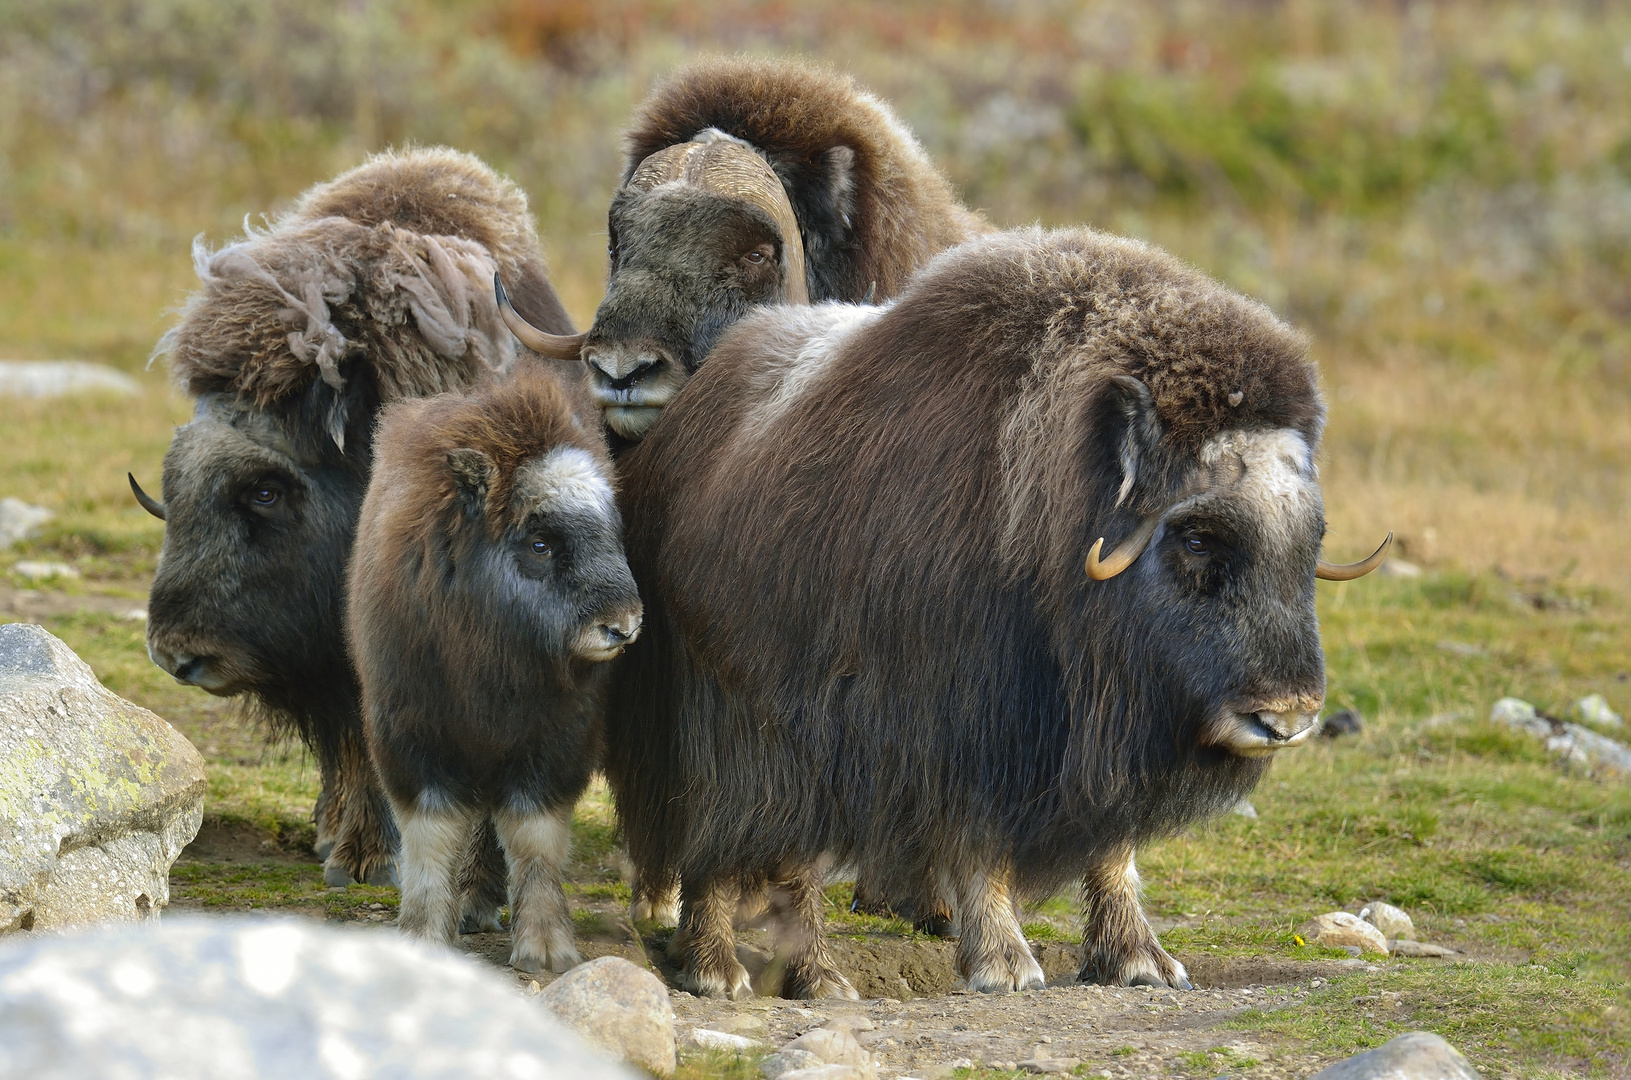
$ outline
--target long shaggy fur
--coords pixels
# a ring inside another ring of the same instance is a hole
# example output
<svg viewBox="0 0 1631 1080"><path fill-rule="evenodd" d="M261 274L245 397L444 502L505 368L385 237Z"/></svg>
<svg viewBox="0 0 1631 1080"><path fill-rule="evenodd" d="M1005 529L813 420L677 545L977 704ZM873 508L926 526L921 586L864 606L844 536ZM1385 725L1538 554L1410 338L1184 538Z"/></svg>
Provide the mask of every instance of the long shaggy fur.
<svg viewBox="0 0 1631 1080"><path fill-rule="evenodd" d="M490 286L495 270L513 283L515 304L536 325L560 334L572 328L547 278L524 193L468 153L436 148L381 154L338 178L312 188L267 228L214 252L195 244L195 265L202 285L156 351L169 354L175 376L192 396L227 390L266 408L300 393L320 378L338 391L355 365L364 367L385 401L469 386L487 371L508 368L518 348L498 317Z"/></svg>
<svg viewBox="0 0 1631 1080"><path fill-rule="evenodd" d="M707 59L687 65L658 85L636 113L625 135L624 183L649 155L713 127L749 143L770 162L787 190L803 235L811 300L857 301L892 297L936 253L991 229L988 223L959 203L950 185L888 106L841 73L797 62L736 57Z"/></svg>
<svg viewBox="0 0 1631 1080"><path fill-rule="evenodd" d="M854 863L879 884L908 892L927 877L1009 866L1020 894L1048 893L1108 861L1127 867L1129 847L1227 807L1258 780L1265 763L1203 746L1202 730L1219 701L1279 689L1324 690L1312 598L1318 519L1298 518L1284 557L1219 584L1229 625L1185 624L1147 592L1186 567L1171 535L1138 572L1090 582L1082 561L1096 536L1125 537L1141 517L1196 490L1199 448L1221 433L1293 430L1316 449L1324 415L1304 340L1269 313L1149 246L1089 231L1046 233L1033 230L982 238L938 257L888 309L766 309L736 324L650 436L621 459L629 558L646 599L647 637L630 650L609 707L607 768L640 873L742 879L770 867L827 856ZM1147 386L1150 407L1132 407L1126 375Z"/></svg>

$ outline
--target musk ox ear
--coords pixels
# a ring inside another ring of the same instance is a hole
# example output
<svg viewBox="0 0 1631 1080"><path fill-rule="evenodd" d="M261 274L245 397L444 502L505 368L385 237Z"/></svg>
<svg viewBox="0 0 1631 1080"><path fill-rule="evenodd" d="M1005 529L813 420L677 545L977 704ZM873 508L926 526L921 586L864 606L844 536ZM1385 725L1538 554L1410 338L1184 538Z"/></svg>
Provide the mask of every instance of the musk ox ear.
<svg viewBox="0 0 1631 1080"><path fill-rule="evenodd" d="M1123 505L1131 494L1141 469L1153 464L1164 435L1164 428L1159 418L1151 392L1145 383L1131 375L1119 374L1110 378L1109 399L1123 422L1119 443L1119 456L1122 474L1116 505Z"/></svg>
<svg viewBox="0 0 1631 1080"><path fill-rule="evenodd" d="M460 448L448 452L447 462L454 479L456 491L464 506L466 516L474 518L484 512L488 491L497 475L497 468L491 457L481 450L472 448Z"/></svg>
<svg viewBox="0 0 1631 1080"><path fill-rule="evenodd" d="M835 216L842 224L847 232L852 231L856 204L855 196L856 188L854 176L856 155L853 149L845 144L830 147L823 155L822 168L827 197Z"/></svg>

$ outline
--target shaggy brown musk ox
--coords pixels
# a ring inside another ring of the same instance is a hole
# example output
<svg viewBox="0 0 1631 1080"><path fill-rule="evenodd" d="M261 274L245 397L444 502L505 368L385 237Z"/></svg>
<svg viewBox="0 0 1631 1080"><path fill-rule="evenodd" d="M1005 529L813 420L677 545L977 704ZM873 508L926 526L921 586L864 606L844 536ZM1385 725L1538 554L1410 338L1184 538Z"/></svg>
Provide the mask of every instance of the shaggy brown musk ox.
<svg viewBox="0 0 1631 1080"><path fill-rule="evenodd" d="M192 422L178 429L165 460L162 502L137 491L138 500L167 521L161 559L149 602L148 647L153 660L176 678L219 695L247 694L278 727L298 733L319 762L324 787L315 812L319 851L327 851L326 881L388 879L394 834L364 750L356 681L344 648L344 572L371 465L371 431L382 403L473 385L511 366L519 350L497 314L489 284L495 271L516 284L516 303L533 319L568 333L572 327L547 279L525 195L473 157L443 148L386 153L310 191L273 224L215 252L194 246L200 286L156 351L168 354L176 380L197 401Z"/></svg>
<svg viewBox="0 0 1631 1080"><path fill-rule="evenodd" d="M721 57L689 64L658 85L637 110L625 137L624 169L608 215L610 269L607 290L589 332L571 337L537 334L521 322L511 322L528 346L547 354L587 360L592 386L612 431L621 440L638 440L704 359L723 330L759 303L887 300L937 252L990 229L984 221L959 203L949 184L888 106L843 75L796 62Z"/></svg>
<svg viewBox="0 0 1631 1080"><path fill-rule="evenodd" d="M460 894L460 867L470 862L485 822L491 821L508 860L514 968L563 971L579 961L562 884L573 807L599 763L606 665L640 630L640 601L622 551L621 529L599 417L580 384L527 359L510 379L470 393L400 401L383 410L375 446L375 466L360 518L348 584L350 643L362 689L368 745L401 831L401 928L406 933L449 942L465 918L486 916L486 896Z"/></svg>
<svg viewBox="0 0 1631 1080"><path fill-rule="evenodd" d="M1357 572L1318 564L1324 520L1314 461L1325 413L1303 339L1268 312L1155 249L1103 233L1025 231L982 238L940 256L888 307L765 308L732 328L649 436L620 459L627 552L646 605L646 636L626 653L608 704L607 770L640 873L681 875L685 903L678 938L688 990L737 995L749 985L732 949L731 907L738 888L775 881L795 924L784 991L792 996L853 993L822 945L819 861L841 859L893 892L932 875L954 899L962 922L956 968L974 989L1020 989L1042 984L1011 902L1083 880L1088 906L1080 977L1094 982L1187 984L1183 968L1160 947L1138 904L1133 847L1230 806L1256 784L1274 751L1306 740L1323 699L1324 672L1314 605L1314 577Z"/></svg>

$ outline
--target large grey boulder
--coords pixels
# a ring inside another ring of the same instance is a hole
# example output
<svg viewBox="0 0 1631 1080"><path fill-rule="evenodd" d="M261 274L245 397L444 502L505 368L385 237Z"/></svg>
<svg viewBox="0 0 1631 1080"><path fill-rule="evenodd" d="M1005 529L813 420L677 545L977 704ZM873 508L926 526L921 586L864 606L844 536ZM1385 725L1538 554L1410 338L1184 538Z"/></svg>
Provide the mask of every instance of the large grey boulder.
<svg viewBox="0 0 1631 1080"><path fill-rule="evenodd" d="M38 626L17 623L0 625L0 931L51 929L103 921L153 918L168 901L168 873L176 857L198 832L206 784L203 759L188 741L159 717L107 691L68 646Z"/></svg>
<svg viewBox="0 0 1631 1080"><path fill-rule="evenodd" d="M1505 724L1544 740L1548 751L1569 764L1583 767L1591 772L1613 774L1631 779L1631 748L1616 740L1608 738L1578 724L1555 720L1539 714L1532 704L1522 700L1508 697L1497 701L1490 712L1492 722Z"/></svg>
<svg viewBox="0 0 1631 1080"><path fill-rule="evenodd" d="M1431 1032L1417 1031L1402 1035L1375 1049L1359 1054L1321 1070L1308 1080L1482 1080L1477 1070L1443 1038Z"/></svg>
<svg viewBox="0 0 1631 1080"><path fill-rule="evenodd" d="M464 1078L634 1080L635 1074L597 1055L497 972L450 951L407 940L386 930L334 929L303 920L184 916L153 924L107 928L80 936L29 936L0 945L0 1080L76 1080L111 1076L125 1080L420 1080Z"/></svg>
<svg viewBox="0 0 1631 1080"><path fill-rule="evenodd" d="M621 957L605 956L576 966L551 983L538 998L553 1015L594 1044L657 1075L671 1074L676 1066L675 1016L665 984L650 972ZM733 1036L712 1032L725 1040Z"/></svg>

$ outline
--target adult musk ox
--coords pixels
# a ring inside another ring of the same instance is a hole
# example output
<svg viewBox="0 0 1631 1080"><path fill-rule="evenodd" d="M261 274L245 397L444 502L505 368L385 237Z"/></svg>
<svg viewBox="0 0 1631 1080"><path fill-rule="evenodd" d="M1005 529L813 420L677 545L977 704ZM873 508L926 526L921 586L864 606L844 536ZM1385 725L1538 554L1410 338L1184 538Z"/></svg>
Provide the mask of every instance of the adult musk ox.
<svg viewBox="0 0 1631 1080"><path fill-rule="evenodd" d="M519 350L495 310L490 283L496 271L515 283L515 303L532 318L569 333L571 326L547 278L524 194L471 156L440 148L383 154L306 194L271 226L213 253L195 246L195 262L202 284L158 347L196 404L192 421L178 429L165 459L162 502L133 487L142 504L167 522L161 560L149 601L148 646L153 661L178 679L219 695L248 695L277 727L297 733L318 759L324 787L315 812L319 850L329 850L325 877L331 884L388 878L394 834L363 745L357 683L344 647L344 573L372 462L371 435L376 413L384 402L470 386L511 367Z"/></svg>
<svg viewBox="0 0 1631 1080"><path fill-rule="evenodd" d="M639 440L707 355L722 331L756 305L891 298L935 253L989 229L980 217L960 206L950 186L888 107L845 76L795 62L731 58L696 62L674 73L639 107L627 132L623 175L608 214L610 270L607 291L589 331L579 336L552 335L513 319L511 325L531 349L551 355L588 361L592 389L619 439Z"/></svg>
<svg viewBox="0 0 1631 1080"><path fill-rule="evenodd" d="M980 238L939 257L888 307L765 308L730 330L649 436L619 460L628 555L646 605L646 634L626 655L608 705L607 770L640 873L680 875L685 903L678 938L688 990L738 995L749 985L732 949L731 907L739 889L774 880L801 924L786 959L789 995L853 994L822 946L820 860L850 861L892 894L933 876L955 900L962 923L956 966L971 988L1015 990L1042 984L1011 902L1084 881L1087 907L1081 978L1098 982L1187 984L1183 968L1161 948L1139 908L1134 846L1228 807L1256 784L1275 751L1304 742L1321 707L1325 680L1314 603L1315 573L1349 577L1376 563L1335 569L1319 562L1324 513L1314 463L1324 412L1303 340L1261 307L1148 246L1090 231L1027 231Z"/></svg>
<svg viewBox="0 0 1631 1080"><path fill-rule="evenodd" d="M599 762L606 665L639 631L642 607L623 553L608 456L596 411L576 376L570 383L536 361L526 361L511 379L471 393L395 402L381 416L372 478L362 509L349 580L349 640L362 688L368 745L400 827L401 929L444 942L455 937L463 916L484 919L492 906L485 894L461 895L460 870L478 849L483 822L490 821L508 859L514 968L563 971L579 961L562 885L572 810Z"/></svg>

